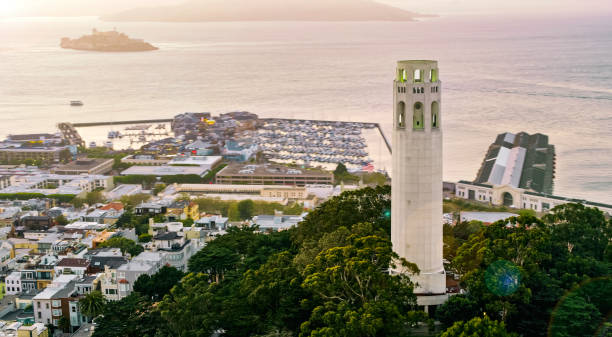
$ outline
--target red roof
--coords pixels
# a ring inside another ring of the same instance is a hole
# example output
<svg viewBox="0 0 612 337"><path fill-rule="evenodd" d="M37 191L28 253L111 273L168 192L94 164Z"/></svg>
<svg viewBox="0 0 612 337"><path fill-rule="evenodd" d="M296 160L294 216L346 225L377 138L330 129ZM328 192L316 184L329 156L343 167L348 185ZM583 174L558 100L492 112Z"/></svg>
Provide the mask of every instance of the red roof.
<svg viewBox="0 0 612 337"><path fill-rule="evenodd" d="M62 258L64 259L60 260L56 266L61 267L83 267L87 268L89 265L89 261L85 259L75 258Z"/></svg>
<svg viewBox="0 0 612 337"><path fill-rule="evenodd" d="M125 279L121 279L120 278L119 283L125 284L128 284L129 282Z"/></svg>
<svg viewBox="0 0 612 337"><path fill-rule="evenodd" d="M112 202L100 208L102 210L108 210L113 209L117 211L123 210L124 209L124 205L120 202Z"/></svg>

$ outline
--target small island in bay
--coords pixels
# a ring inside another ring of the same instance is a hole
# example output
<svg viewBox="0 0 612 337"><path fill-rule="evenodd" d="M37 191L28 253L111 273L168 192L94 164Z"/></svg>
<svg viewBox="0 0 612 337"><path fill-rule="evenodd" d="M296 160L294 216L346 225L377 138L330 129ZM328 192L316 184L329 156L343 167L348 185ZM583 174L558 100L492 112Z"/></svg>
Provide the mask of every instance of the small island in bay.
<svg viewBox="0 0 612 337"><path fill-rule="evenodd" d="M104 32L98 31L94 28L91 35L85 35L77 39L72 39L65 37L61 39L60 47L70 49L91 51L114 52L124 52L147 51L158 50L158 48L148 43L141 39L131 39L126 34L118 32L116 30Z"/></svg>

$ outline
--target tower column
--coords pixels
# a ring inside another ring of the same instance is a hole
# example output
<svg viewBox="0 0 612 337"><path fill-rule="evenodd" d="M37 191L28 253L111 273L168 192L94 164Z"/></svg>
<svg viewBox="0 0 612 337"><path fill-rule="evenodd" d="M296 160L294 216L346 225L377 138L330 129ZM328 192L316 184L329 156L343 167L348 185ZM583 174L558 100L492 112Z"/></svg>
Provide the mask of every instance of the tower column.
<svg viewBox="0 0 612 337"><path fill-rule="evenodd" d="M401 257L416 264L420 270L420 275L410 275L412 281L417 283L415 290L419 305L434 305L443 303L446 299L446 279L442 259L443 242L442 235L442 142L441 85L436 61L399 61L397 67L397 72L394 84L393 162L392 181L392 218L391 235L394 251ZM406 272L398 268L397 273Z"/></svg>

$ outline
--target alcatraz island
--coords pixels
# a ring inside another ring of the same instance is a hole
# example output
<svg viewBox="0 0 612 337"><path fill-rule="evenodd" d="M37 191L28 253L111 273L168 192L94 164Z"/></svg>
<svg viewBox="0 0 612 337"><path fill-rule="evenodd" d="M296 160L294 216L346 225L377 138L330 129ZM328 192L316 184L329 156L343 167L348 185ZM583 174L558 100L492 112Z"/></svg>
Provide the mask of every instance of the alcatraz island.
<svg viewBox="0 0 612 337"><path fill-rule="evenodd" d="M126 34L115 31L100 32L93 28L91 35L85 35L77 39L72 39L65 37L61 39L60 47L67 49L108 52L124 52L149 51L158 50L158 48L148 43L141 39L131 39Z"/></svg>

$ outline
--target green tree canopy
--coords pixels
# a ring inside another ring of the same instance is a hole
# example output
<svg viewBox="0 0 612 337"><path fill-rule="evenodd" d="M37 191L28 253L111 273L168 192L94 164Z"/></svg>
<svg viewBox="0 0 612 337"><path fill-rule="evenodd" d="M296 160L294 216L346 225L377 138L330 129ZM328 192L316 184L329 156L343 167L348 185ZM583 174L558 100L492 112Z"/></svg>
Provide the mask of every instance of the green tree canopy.
<svg viewBox="0 0 612 337"><path fill-rule="evenodd" d="M347 191L338 196L334 197L330 199L308 214L302 223L298 226L293 238L297 245L301 245L307 240L316 241L326 233L330 233L341 227L345 227L350 230L352 226L361 223L369 223L373 225L375 230L380 228L386 231L388 237L390 237L390 230L391 222L390 218L391 200L391 190L390 186L386 185L373 188L369 187L354 191Z"/></svg>
<svg viewBox="0 0 612 337"><path fill-rule="evenodd" d="M476 317L466 322L457 322L441 334L440 337L483 337L518 337L517 334L507 332L504 323L492 320L486 316L483 318Z"/></svg>
<svg viewBox="0 0 612 337"><path fill-rule="evenodd" d="M55 218L55 223L60 226L64 226L68 224L69 223L65 216L62 213Z"/></svg>
<svg viewBox="0 0 612 337"><path fill-rule="evenodd" d="M552 315L552 319L550 325L550 335L556 337L592 336L594 335L599 325L602 321L602 316L597 307L578 294L571 294L562 300L559 306Z"/></svg>
<svg viewBox="0 0 612 337"><path fill-rule="evenodd" d="M151 276L144 274L139 277L134 284L133 290L143 295L153 300L160 300L181 280L184 275L184 273L171 266L163 266L159 271Z"/></svg>
<svg viewBox="0 0 612 337"><path fill-rule="evenodd" d="M252 218L254 214L254 203L252 200L248 199L247 200L243 200L238 203L237 206L238 214L240 219L243 220L248 220Z"/></svg>
<svg viewBox="0 0 612 337"><path fill-rule="evenodd" d="M148 201L151 197L151 195L142 193L137 193L139 194L129 195L125 195L120 198L121 203L128 209L132 209L142 203Z"/></svg>
<svg viewBox="0 0 612 337"><path fill-rule="evenodd" d="M87 193L84 199L85 203L89 204L87 205L92 205L100 203L105 203L106 199L101 191L93 191Z"/></svg>
<svg viewBox="0 0 612 337"><path fill-rule="evenodd" d="M101 248L109 247L116 248L120 248L123 254L128 253L132 256L135 256L139 254L144 251L144 248L132 240L119 236L115 236L103 242L98 246Z"/></svg>
<svg viewBox="0 0 612 337"><path fill-rule="evenodd" d="M237 313L223 313L222 308L223 299L217 292L218 284L209 282L211 276L201 273L190 273L175 287L171 291L160 304L161 314L168 326L175 336L180 337L210 337L214 331L221 327L223 323L218 319L225 315L239 314Z"/></svg>
<svg viewBox="0 0 612 337"><path fill-rule="evenodd" d="M168 327L168 322L162 318L159 310L145 297L141 296L135 292L118 301L109 301L104 308L103 315L96 319L97 326L92 337L166 337L177 336Z"/></svg>
<svg viewBox="0 0 612 337"><path fill-rule="evenodd" d="M477 315L487 312L492 319L503 321L510 331L529 336L546 336L548 326L542 322L549 322L554 309L566 293L586 281L610 275L612 270L611 264L605 260L605 254L610 238L610 224L599 210L578 205L569 204L557 207L542 221L528 214L495 223L472 235L458 250L451 266L461 275L461 284L466 289L469 301L476 303ZM595 307L603 318L611 307L596 300L589 300L585 303L571 302L586 312L574 312L577 317L598 317L590 310ZM584 294L583 299L594 299L608 293L602 285L595 292L590 284L579 290ZM458 301L449 303L442 307L443 311L451 312L460 310L465 304ZM598 325L588 320L593 325L590 330L594 332ZM451 308L454 304L460 308Z"/></svg>
<svg viewBox="0 0 612 337"><path fill-rule="evenodd" d="M456 295L450 296L448 300L436 310L436 318L447 328L451 326L458 321L469 321L470 319L479 315L480 311L479 307L475 300L468 296L459 294L461 295Z"/></svg>
<svg viewBox="0 0 612 337"><path fill-rule="evenodd" d="M373 236L353 237L349 246L330 248L320 253L313 262L305 268L303 287L314 295L313 303L316 303L309 319L300 326L300 336L407 336L411 325L424 318L424 313L416 311L416 297L413 293L413 285L405 274L392 275L382 271L391 268L402 270L408 273L418 273L417 266L399 258L392 250L390 239Z"/></svg>

